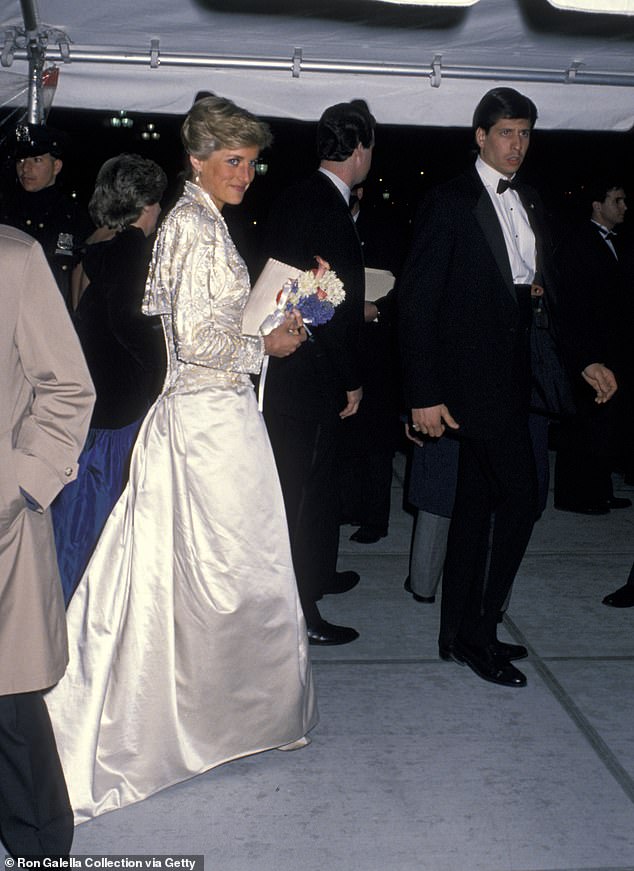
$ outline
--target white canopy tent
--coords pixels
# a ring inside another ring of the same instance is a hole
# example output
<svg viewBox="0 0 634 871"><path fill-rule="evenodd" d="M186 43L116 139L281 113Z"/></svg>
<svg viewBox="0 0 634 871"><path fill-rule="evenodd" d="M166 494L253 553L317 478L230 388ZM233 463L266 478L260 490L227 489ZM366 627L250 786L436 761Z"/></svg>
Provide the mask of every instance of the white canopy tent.
<svg viewBox="0 0 634 871"><path fill-rule="evenodd" d="M331 102L364 96L380 123L434 126L469 126L473 107L483 92L497 83L514 86L531 96L540 108L540 128L621 131L634 127L634 16L634 0L449 0L394 2L385 0L144 0L0 0L0 19L5 40L0 73L0 99L5 104L26 104L30 79L32 88L34 45L46 65L55 64L61 69L54 105L64 107L185 114L198 90L220 93L264 116L312 120Z"/></svg>

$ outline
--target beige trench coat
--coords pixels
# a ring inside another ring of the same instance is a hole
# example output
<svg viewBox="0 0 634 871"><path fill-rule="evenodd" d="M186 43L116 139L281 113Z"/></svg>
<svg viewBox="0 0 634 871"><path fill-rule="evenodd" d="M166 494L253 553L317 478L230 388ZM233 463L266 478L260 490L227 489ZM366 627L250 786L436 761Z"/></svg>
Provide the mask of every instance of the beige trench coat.
<svg viewBox="0 0 634 871"><path fill-rule="evenodd" d="M63 598L56 560L49 505L62 487L76 477L78 456L85 439L94 402L94 391L81 348L61 296L38 243L20 231L0 225L0 695L44 689L56 683L63 674L68 658ZM26 492L39 507L30 510L21 491Z"/></svg>

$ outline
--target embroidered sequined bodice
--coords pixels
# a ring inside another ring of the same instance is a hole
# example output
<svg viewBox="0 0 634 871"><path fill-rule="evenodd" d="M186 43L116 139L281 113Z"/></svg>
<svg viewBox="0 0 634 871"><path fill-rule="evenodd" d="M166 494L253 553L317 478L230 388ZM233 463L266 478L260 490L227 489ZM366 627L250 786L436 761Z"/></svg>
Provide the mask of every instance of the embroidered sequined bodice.
<svg viewBox="0 0 634 871"><path fill-rule="evenodd" d="M223 217L207 193L191 182L186 182L183 194L162 224L155 244L147 281L143 307L144 314L161 316L167 345L168 369L164 392L190 392L209 385L232 386L249 383L248 374L260 371L264 354L263 339L259 336L244 336L241 331L243 310L250 291L248 271L231 238Z"/></svg>

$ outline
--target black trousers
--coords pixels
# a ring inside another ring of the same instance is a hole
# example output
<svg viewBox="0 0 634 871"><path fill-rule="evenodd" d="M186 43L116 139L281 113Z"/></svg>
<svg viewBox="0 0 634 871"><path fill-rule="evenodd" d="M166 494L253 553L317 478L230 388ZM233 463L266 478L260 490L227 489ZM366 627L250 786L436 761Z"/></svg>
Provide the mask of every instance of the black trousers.
<svg viewBox="0 0 634 871"><path fill-rule="evenodd" d="M292 555L300 599L307 622L314 625L320 618L316 603L321 597L324 587L332 583L336 570L339 540L339 506L336 462L341 422L337 414L320 420L306 420L267 411L265 406L265 418L282 488L288 524Z"/></svg>
<svg viewBox="0 0 634 871"><path fill-rule="evenodd" d="M47 709L41 691L0 696L0 834L6 847L13 856L67 856L70 852L73 836L73 815Z"/></svg>
<svg viewBox="0 0 634 871"><path fill-rule="evenodd" d="M619 387L617 393L606 405L585 407L581 413L561 422L559 429L554 475L554 504L600 505L613 496L612 471L620 466L626 444L631 447L632 435L628 433L626 409L629 399L626 392Z"/></svg>
<svg viewBox="0 0 634 871"><path fill-rule="evenodd" d="M439 644L446 647L456 638L478 647L484 647L496 639L497 618L512 584L526 549L537 514L537 484L534 455L530 438L527 417L520 416L512 420L500 435L491 440L461 439L456 496L448 537L444 570Z"/></svg>

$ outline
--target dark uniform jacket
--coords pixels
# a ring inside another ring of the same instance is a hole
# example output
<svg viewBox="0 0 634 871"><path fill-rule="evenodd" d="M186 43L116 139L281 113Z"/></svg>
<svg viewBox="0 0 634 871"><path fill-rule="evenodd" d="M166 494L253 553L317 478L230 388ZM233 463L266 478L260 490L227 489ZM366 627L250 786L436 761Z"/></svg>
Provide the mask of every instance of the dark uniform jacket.
<svg viewBox="0 0 634 871"><path fill-rule="evenodd" d="M18 183L14 192L1 206L0 221L23 231L34 238L41 244L49 265L67 305L70 301L70 281L72 270L80 258L83 244L93 228L87 213L77 201L56 184L36 192L26 192Z"/></svg>

